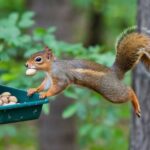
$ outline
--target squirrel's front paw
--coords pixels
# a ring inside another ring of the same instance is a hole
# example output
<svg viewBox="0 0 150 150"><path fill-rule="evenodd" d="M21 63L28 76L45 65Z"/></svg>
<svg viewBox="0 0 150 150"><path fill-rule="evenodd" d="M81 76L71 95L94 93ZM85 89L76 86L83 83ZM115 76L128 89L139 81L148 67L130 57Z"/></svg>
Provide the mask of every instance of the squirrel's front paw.
<svg viewBox="0 0 150 150"><path fill-rule="evenodd" d="M43 93L45 92L41 93L40 93L39 97L42 99L46 98L47 97L47 93Z"/></svg>
<svg viewBox="0 0 150 150"><path fill-rule="evenodd" d="M37 90L36 88L32 88L27 90L27 95L30 96L34 94Z"/></svg>

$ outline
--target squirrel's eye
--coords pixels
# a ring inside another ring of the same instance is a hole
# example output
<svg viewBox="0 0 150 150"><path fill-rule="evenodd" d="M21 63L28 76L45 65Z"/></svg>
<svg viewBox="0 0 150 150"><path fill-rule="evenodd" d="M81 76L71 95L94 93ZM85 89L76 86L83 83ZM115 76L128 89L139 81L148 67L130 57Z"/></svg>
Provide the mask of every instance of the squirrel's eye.
<svg viewBox="0 0 150 150"><path fill-rule="evenodd" d="M41 63L42 62L42 58L40 57L36 57L35 60L37 63Z"/></svg>

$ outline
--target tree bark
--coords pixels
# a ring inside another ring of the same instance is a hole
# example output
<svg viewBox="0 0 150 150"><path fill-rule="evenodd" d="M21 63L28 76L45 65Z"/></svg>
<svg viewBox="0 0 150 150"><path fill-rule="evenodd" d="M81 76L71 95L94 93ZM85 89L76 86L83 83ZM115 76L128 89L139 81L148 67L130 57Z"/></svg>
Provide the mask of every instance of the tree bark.
<svg viewBox="0 0 150 150"><path fill-rule="evenodd" d="M130 145L129 149L132 150L150 150L150 90L150 75L147 71L143 65L144 64L139 64L136 68L133 73L133 86L136 92L140 102L141 108L142 116L140 119L136 117L134 113L133 113L132 117L131 132L130 141ZM150 1L148 0L139 0L138 3L138 15L137 20L138 18L138 23L139 31L141 31L141 27L146 27L149 31L150 29Z"/></svg>
<svg viewBox="0 0 150 150"><path fill-rule="evenodd" d="M51 103L50 108L50 113L48 116L43 114L40 118L39 123L39 144L40 150L75 150L77 149L76 144L76 126L75 117L73 117L69 119L63 119L62 117L62 113L65 108L72 103L72 100L62 96L59 96L55 101ZM56 35L57 39L68 41L73 41L73 24L77 19L70 4L69 5L69 0L37 0L29 0L27 4L30 9L36 12L36 17L37 25L42 27L55 26L57 29Z"/></svg>

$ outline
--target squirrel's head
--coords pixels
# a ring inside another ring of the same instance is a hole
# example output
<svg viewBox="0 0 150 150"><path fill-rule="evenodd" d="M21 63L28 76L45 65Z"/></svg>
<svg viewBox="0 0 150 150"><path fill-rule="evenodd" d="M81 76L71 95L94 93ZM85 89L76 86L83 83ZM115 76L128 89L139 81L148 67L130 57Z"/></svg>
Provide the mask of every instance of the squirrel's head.
<svg viewBox="0 0 150 150"><path fill-rule="evenodd" d="M53 62L55 57L53 55L52 50L47 47L45 47L43 51L38 52L32 55L28 60L25 65L27 68L26 75L33 75L37 72L36 71L40 70L41 71L50 71L52 62Z"/></svg>

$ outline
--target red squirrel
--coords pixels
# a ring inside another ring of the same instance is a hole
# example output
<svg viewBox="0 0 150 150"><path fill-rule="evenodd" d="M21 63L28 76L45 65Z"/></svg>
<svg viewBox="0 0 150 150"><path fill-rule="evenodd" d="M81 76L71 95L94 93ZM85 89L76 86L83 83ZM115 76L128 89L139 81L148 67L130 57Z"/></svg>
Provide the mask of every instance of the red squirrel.
<svg viewBox="0 0 150 150"><path fill-rule="evenodd" d="M47 47L42 51L36 53L31 56L26 63L27 70L26 75L32 75L36 73L36 71L44 71L46 75L45 79L40 86L36 88L32 88L28 90L28 95L30 96L36 92L39 92L47 89L49 90L40 94L40 98L44 98L58 94L64 90L68 86L71 84L75 84L83 86L93 90L99 93L104 97L111 102L116 103L123 103L129 101L132 103L134 110L138 117L142 116L141 115L140 107L137 96L131 87L125 85L122 81L124 74L135 66L140 60L148 67L150 67L150 37L143 33L139 33L135 31L137 30L132 31L128 30L118 39L116 46L117 51L116 58L114 64L110 68L100 64L91 61L83 60L62 60L56 59L52 52L52 50Z"/></svg>

